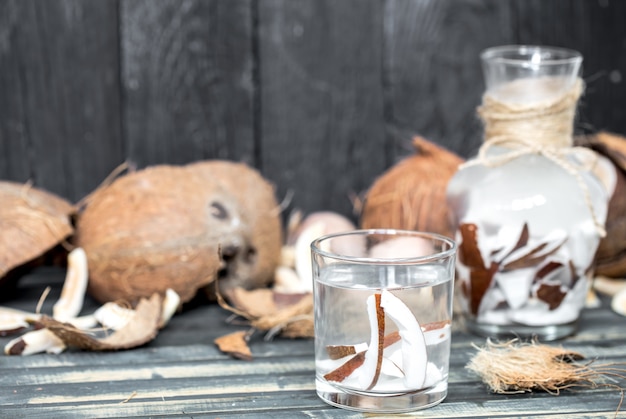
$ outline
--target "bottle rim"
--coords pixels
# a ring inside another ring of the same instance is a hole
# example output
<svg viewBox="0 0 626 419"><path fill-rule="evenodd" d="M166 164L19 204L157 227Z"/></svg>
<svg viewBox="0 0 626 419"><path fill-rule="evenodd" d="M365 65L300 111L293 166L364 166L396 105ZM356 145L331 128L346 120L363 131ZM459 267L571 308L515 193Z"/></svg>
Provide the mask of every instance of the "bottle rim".
<svg viewBox="0 0 626 419"><path fill-rule="evenodd" d="M576 50L559 47L535 45L504 45L485 49L480 56L484 62L513 65L526 65L530 63L540 65L566 65L582 61L582 54Z"/></svg>

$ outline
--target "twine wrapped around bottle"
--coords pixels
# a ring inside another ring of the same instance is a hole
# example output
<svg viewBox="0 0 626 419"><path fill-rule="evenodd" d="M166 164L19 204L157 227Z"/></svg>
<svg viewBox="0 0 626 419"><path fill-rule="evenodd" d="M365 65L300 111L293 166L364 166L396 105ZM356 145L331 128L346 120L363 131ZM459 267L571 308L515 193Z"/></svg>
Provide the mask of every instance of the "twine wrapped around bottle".
<svg viewBox="0 0 626 419"><path fill-rule="evenodd" d="M581 174L584 171L593 171L598 159L597 155L588 148L573 146L573 124L578 100L584 89L584 82L579 77L570 90L560 97L529 103L515 103L500 100L488 91L484 96L482 105L478 109L478 113L484 123L485 138L476 159L465 163L460 167L466 167L479 164L489 167L499 166L525 155L532 154L542 155L556 164L575 178L581 190L597 231L600 237L606 236L604 225L595 212L589 190ZM521 79L507 86L510 90L528 88ZM496 155L487 153L494 146L509 149L505 153Z"/></svg>
<svg viewBox="0 0 626 419"><path fill-rule="evenodd" d="M506 146L506 139L519 143L520 137L532 138L532 143L534 147L561 148L573 146L573 122L578 101L584 90L584 83L579 77L570 90L558 98L530 103L515 103L499 100L493 95L488 92L483 96L483 104L478 109L478 113L485 125L485 142L497 140L501 145ZM521 79L508 85L514 88L522 89L527 88ZM514 85L519 82L519 86Z"/></svg>

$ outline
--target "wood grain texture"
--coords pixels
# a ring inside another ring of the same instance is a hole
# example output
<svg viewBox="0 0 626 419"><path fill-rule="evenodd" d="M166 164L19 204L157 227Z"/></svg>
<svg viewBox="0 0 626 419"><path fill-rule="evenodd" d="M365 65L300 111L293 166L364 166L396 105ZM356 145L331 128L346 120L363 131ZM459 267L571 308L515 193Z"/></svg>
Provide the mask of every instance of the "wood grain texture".
<svg viewBox="0 0 626 419"><path fill-rule="evenodd" d="M598 1L583 1L571 0L556 2L528 1L518 0L514 3L513 14L518 43L554 45L579 50L584 58L582 76L586 84L586 90L580 102L576 128L579 133L595 132L605 130L626 134L626 41L626 27L623 23L626 16L626 3L614 0Z"/></svg>
<svg viewBox="0 0 626 419"><path fill-rule="evenodd" d="M69 0L49 1L0 1L0 142L0 177L21 182L31 181L36 185L71 199L78 199L90 191L123 159L119 112L119 65L116 2L108 0L90 4Z"/></svg>
<svg viewBox="0 0 626 419"><path fill-rule="evenodd" d="M280 200L293 192L291 207L308 212L324 209L353 216L352 195L363 193L384 170L409 153L411 136L422 135L468 158L482 142L481 124L475 114L484 86L478 54L486 47L510 43L527 43L563 46L580 50L585 58L583 75L588 87L579 108L578 132L605 130L626 134L626 82L626 30L622 22L626 7L623 1L457 0L376 1L196 0L104 0L88 7L81 0L35 1L2 0L0 8L0 178L33 183L75 201L98 185L112 169L128 158L140 167L159 163L182 164L197 160L215 158L243 161L260 169L276 185Z"/></svg>
<svg viewBox="0 0 626 419"><path fill-rule="evenodd" d="M212 342L214 338L246 327L227 322L230 313L215 305L203 304L190 307L177 314L152 342L140 348L117 352L95 353L71 350L58 355L43 354L21 357L0 355L0 416L13 418L152 417L263 418L355 418L378 417L335 408L324 404L315 394L313 340L307 339L265 341L260 333L254 334L250 343L254 359L250 361L235 360L221 353ZM558 396L540 392L509 395L493 395L465 365L475 352L474 344L481 345L485 340L456 329L452 336L448 397L438 406L423 412L427 417L438 418L545 417L592 418L613 417L620 402L621 392L614 387L581 388L576 391L564 391ZM582 353L593 362L626 362L626 319L610 311L605 304L604 308L583 310L579 334L554 344ZM33 311L43 290L51 285L51 291L41 310L48 314L59 295L64 274L60 268L43 268L25 277L19 283L20 296L7 305ZM95 302L88 297L83 312L87 314L96 308ZM617 379L610 383L626 387L626 379ZM10 338L1 337L0 344L4 346Z"/></svg>
<svg viewBox="0 0 626 419"><path fill-rule="evenodd" d="M495 45L511 43L514 37L510 27L511 13L509 3L496 0L479 1L427 0L408 2L400 0L387 0L385 10L385 88L386 122L396 145L396 153L400 156L413 135L419 135L443 145L464 157L474 154L482 141L482 127L475 113L484 90L479 55L483 49Z"/></svg>
<svg viewBox="0 0 626 419"><path fill-rule="evenodd" d="M382 56L382 8L380 2L371 0L353 0L337 2L330 0L273 0L258 2L258 18L260 105L261 168L266 175L279 186L279 195L284 196L293 193L293 207L309 211L332 209L347 215L352 213L351 194L358 194L367 188L376 174L380 173L386 165L387 148L383 123Z"/></svg>
<svg viewBox="0 0 626 419"><path fill-rule="evenodd" d="M160 2L144 1L122 1L120 10L123 93L124 101L124 129L127 156L141 167L161 163L180 164L203 159L217 158L241 161L254 165L256 148L254 136L253 78L252 23L249 0L171 1Z"/></svg>

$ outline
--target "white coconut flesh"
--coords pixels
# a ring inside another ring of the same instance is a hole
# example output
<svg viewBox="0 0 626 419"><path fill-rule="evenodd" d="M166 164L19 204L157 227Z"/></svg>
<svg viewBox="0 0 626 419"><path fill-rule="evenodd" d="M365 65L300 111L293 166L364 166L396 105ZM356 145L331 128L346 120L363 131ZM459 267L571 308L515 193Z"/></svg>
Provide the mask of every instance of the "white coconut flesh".
<svg viewBox="0 0 626 419"><path fill-rule="evenodd" d="M399 333L401 338L402 368L404 375L404 383L407 388L413 388L417 389L422 388L426 379L427 361L427 352L425 339L419 323L413 314L404 302L387 290L383 290L381 297L381 306L385 311L386 315L398 325Z"/></svg>
<svg viewBox="0 0 626 419"><path fill-rule="evenodd" d="M404 387L412 389L418 389L424 387L428 362L426 347L426 340L419 323L413 314L404 302L390 292L385 290L380 295L380 309L384 310L381 317L376 302L376 293L367 298L367 308L371 334L370 341L365 354L363 363L357 370L358 387L365 389L371 389L382 383L377 383L380 373L393 377L403 377ZM391 347L382 349L380 339L380 329L384 330L384 315L389 317L399 328L400 341ZM400 359L392 360L389 355L382 352L388 352L397 356L400 352ZM441 331L436 332L441 336Z"/></svg>
<svg viewBox="0 0 626 419"><path fill-rule="evenodd" d="M365 353L365 357L359 377L359 387L370 389L375 385L381 370L382 358L382 352L380 346L380 329L384 330L384 313L381 317L379 314L379 307L376 301L377 295L373 294L366 300L369 323L370 323L371 337L368 349ZM380 302L382 297L378 297Z"/></svg>

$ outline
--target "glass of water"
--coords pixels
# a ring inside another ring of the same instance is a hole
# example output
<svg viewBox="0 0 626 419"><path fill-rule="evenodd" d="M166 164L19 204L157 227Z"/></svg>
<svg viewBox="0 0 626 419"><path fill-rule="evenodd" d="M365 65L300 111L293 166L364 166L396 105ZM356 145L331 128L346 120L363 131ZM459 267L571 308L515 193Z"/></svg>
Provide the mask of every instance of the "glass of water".
<svg viewBox="0 0 626 419"><path fill-rule="evenodd" d="M320 398L331 405L352 410L381 413L414 411L436 405L446 397L449 362L456 245L453 240L437 234L397 230L358 230L320 237L311 243L315 306L316 391Z"/></svg>

